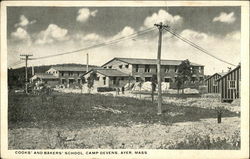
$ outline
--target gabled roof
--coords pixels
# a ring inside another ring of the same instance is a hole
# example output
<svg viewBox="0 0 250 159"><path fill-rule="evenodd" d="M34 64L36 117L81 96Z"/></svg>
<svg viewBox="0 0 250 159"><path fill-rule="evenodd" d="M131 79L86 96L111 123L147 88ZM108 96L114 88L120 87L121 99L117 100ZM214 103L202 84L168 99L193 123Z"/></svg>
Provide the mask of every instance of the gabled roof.
<svg viewBox="0 0 250 159"><path fill-rule="evenodd" d="M116 57L114 58L103 65L101 66L103 66L109 63L114 60L119 60L126 63L131 64L144 64L155 65L157 64L157 60L155 59L151 59L135 58L122 58ZM161 61L161 65L180 65L183 60L168 60L162 59ZM203 65L202 65L190 62L191 65L194 66L205 66Z"/></svg>
<svg viewBox="0 0 250 159"><path fill-rule="evenodd" d="M216 75L222 76L226 74L228 72L222 72L218 73L215 73L204 80L206 81L210 79Z"/></svg>
<svg viewBox="0 0 250 159"><path fill-rule="evenodd" d="M219 80L226 76L237 69L241 67L240 63L238 66L225 74L216 80Z"/></svg>
<svg viewBox="0 0 250 159"><path fill-rule="evenodd" d="M96 71L96 72L106 76L109 77L127 77L130 75L128 74L127 74L115 69L111 69L97 68L98 69L93 69L84 74L85 75L89 73L89 72Z"/></svg>
<svg viewBox="0 0 250 159"><path fill-rule="evenodd" d="M35 76L41 79L57 79L59 78L51 74L43 73L36 73L33 77Z"/></svg>
<svg viewBox="0 0 250 159"><path fill-rule="evenodd" d="M72 71L81 72L85 72L87 68L86 66L54 66L50 67L58 71ZM89 66L89 69L96 68L93 66Z"/></svg>

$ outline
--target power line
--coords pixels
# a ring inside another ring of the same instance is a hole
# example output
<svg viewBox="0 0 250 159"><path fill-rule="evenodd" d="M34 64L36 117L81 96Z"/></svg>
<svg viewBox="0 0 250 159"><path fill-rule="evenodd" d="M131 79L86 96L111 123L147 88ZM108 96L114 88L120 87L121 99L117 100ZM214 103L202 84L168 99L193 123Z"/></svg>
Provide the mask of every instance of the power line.
<svg viewBox="0 0 250 159"><path fill-rule="evenodd" d="M22 63L24 63L24 61L16 61L18 62L14 62L12 65L11 63L9 67L13 67Z"/></svg>
<svg viewBox="0 0 250 159"><path fill-rule="evenodd" d="M198 45L189 40L185 38L179 34L172 30L168 27L169 28L164 28L165 30L169 32L173 35L176 36L176 37L184 42L185 42L195 48L208 55L220 61L228 64L233 66L237 66L233 64L217 57L214 55L210 53L206 50Z"/></svg>
<svg viewBox="0 0 250 159"><path fill-rule="evenodd" d="M100 47L102 47L118 43L124 40L134 39L135 38L142 35L150 32L156 29L157 28L152 27L150 28L148 28L144 30L136 32L136 33L131 34L127 36L121 37L117 39L106 42L104 42L90 46L89 47L83 48L76 50L62 53L51 55L41 57L33 58L33 60L49 58L63 55L75 53L77 52L84 51Z"/></svg>

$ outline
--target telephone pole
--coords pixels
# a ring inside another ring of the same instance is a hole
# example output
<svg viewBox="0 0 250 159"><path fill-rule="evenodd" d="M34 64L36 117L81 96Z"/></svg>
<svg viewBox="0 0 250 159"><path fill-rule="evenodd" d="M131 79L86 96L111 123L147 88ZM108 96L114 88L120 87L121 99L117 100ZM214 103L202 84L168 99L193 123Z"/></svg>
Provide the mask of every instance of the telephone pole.
<svg viewBox="0 0 250 159"><path fill-rule="evenodd" d="M30 60L32 59L28 57L30 56L34 56L30 54L22 54L19 56L23 56L26 58L21 58L21 60L25 60L25 92L28 93L28 67L27 69L28 64L28 60Z"/></svg>
<svg viewBox="0 0 250 159"><path fill-rule="evenodd" d="M158 110L157 115L161 115L162 113L162 97L161 82L161 53L162 37L162 31L164 27L169 27L167 26L162 24L162 22L158 23L160 24L154 24L159 30L158 48L157 59L157 74L158 90Z"/></svg>

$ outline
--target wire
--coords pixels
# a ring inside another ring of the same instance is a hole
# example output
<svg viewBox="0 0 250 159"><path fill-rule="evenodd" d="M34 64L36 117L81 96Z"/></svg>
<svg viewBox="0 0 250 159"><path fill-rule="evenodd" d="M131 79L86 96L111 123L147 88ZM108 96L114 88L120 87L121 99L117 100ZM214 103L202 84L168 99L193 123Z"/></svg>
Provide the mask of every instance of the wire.
<svg viewBox="0 0 250 159"><path fill-rule="evenodd" d="M17 65L24 63L24 61L18 61L14 63L7 67L11 68Z"/></svg>
<svg viewBox="0 0 250 159"><path fill-rule="evenodd" d="M164 27L165 30L169 32L175 36L179 39L187 43L195 48L208 55L220 61L228 64L233 66L237 66L233 64L217 57L214 55L210 53L206 50L198 45L187 39L183 37L179 34L169 28L170 27L166 28Z"/></svg>
<svg viewBox="0 0 250 159"><path fill-rule="evenodd" d="M148 28L144 30L136 32L136 33L131 34L127 36L121 37L117 39L106 42L104 42L97 44L84 48L83 48L76 50L62 53L51 55L41 57L33 58L32 58L33 60L49 58L63 55L70 54L82 51L84 51L100 47L102 47L110 45L121 42L121 41L126 40L132 39L144 34L148 33L156 29L155 27L150 27L152 28Z"/></svg>

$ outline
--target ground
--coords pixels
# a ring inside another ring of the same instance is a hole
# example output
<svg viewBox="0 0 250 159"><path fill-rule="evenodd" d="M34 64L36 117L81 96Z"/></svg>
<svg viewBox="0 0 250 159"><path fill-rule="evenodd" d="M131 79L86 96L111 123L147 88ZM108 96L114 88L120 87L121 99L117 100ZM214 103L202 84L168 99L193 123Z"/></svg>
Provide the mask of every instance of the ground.
<svg viewBox="0 0 250 159"><path fill-rule="evenodd" d="M58 93L55 92L51 95L45 96L19 94L9 93L9 147L11 149L36 149L73 148L139 148L162 149L240 149L240 113L227 108L226 106L221 107L222 112L222 123L218 124L217 121L218 109L213 108L211 102L218 103L218 101L200 97L187 99L176 99L165 97L162 116L157 115L157 103L144 98L138 99L133 97L123 96L115 96L111 94L86 94ZM201 100L205 101L202 104ZM139 95L135 95L139 98ZM207 105L202 107L201 105Z"/></svg>

